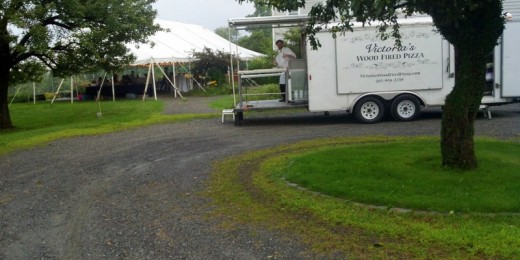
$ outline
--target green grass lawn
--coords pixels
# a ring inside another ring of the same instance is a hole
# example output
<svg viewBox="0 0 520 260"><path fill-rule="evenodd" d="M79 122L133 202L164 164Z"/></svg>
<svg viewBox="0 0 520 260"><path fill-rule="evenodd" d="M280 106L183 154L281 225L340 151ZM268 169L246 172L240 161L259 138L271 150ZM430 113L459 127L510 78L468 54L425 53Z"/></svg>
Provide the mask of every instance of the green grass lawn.
<svg viewBox="0 0 520 260"><path fill-rule="evenodd" d="M292 157L282 171L282 177L305 188L332 196L370 204L392 207L397 207L446 212L520 212L520 144L491 140L478 140L476 148L480 166L475 171L467 172L449 170L441 167L439 140L433 139L425 139L409 141L405 140L386 143L353 144L336 147L329 147Z"/></svg>
<svg viewBox="0 0 520 260"><path fill-rule="evenodd" d="M234 102L237 102L233 99L233 95L225 95L223 96L222 96L216 100L211 102L209 105L212 108L219 109L229 109L234 108Z"/></svg>
<svg viewBox="0 0 520 260"><path fill-rule="evenodd" d="M91 101L76 102L72 104L68 102L57 102L51 106L49 102L27 103L13 103L10 107L11 119L16 128L8 130L0 130L0 155L18 149L29 148L33 146L46 143L60 138L76 136L102 134L146 125L170 122L195 118L202 118L215 117L217 114L200 114L166 115L162 114L165 104L161 101L121 100L116 102L106 101L99 103ZM102 117L96 116L101 111Z"/></svg>
<svg viewBox="0 0 520 260"><path fill-rule="evenodd" d="M349 137L313 140L240 155L218 163L212 176L208 193L216 205L215 216L223 220L222 226L230 229L252 222L263 228L271 228L299 236L319 256L329 257L333 255L357 259L516 259L520 254L520 246L519 161L519 143L477 138L476 145L480 168L475 171L452 171L441 167L438 138Z"/></svg>

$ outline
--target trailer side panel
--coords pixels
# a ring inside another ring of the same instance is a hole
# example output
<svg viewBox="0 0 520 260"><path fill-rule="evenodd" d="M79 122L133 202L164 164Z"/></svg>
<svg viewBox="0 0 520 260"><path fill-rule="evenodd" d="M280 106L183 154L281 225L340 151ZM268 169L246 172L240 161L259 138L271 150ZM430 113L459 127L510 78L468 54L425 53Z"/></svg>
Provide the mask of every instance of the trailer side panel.
<svg viewBox="0 0 520 260"><path fill-rule="evenodd" d="M382 41L373 28L356 28L353 33L349 33L336 39L338 63L337 69L338 81L338 93L343 94L406 90L410 91L417 90L439 89L443 88L442 47L442 37L437 33L433 31L433 27L429 25L412 26L408 25L400 29L402 40L401 46L396 46L395 41L391 39Z"/></svg>

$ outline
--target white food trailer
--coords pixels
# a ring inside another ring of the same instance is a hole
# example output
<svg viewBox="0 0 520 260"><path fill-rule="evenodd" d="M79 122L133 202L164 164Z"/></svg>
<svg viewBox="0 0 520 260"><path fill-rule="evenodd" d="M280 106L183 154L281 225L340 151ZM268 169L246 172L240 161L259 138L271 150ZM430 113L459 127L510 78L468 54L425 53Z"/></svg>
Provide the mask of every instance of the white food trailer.
<svg viewBox="0 0 520 260"><path fill-rule="evenodd" d="M244 112L255 110L297 107L306 107L311 112L321 112L344 111L354 114L357 120L366 123L379 122L386 113L390 113L395 120L408 121L417 118L422 108L444 105L445 98L451 91L454 85L454 52L452 46L439 34L434 29L431 18L426 15L399 20L402 46L396 46L393 39L383 41L378 37L375 26L355 26L353 31L333 38L329 32L323 31L316 35L322 46L317 50L312 50L307 40L303 40L302 58L290 61L288 70L278 69L250 70L238 71L238 99L234 112L235 124L239 125L244 117ZM481 105L487 116L491 117L489 106L520 102L520 28L520 1L505 1L504 8L508 7L507 2L517 3L513 19L506 22L504 33L490 58L486 76L487 86ZM247 85L242 83L244 79L278 76L282 73L286 73L286 103L276 100L249 100L248 96ZM291 17L263 17L236 19L229 19L230 26L235 27L250 25L268 24L278 26L286 24L302 24L307 18L303 16Z"/></svg>

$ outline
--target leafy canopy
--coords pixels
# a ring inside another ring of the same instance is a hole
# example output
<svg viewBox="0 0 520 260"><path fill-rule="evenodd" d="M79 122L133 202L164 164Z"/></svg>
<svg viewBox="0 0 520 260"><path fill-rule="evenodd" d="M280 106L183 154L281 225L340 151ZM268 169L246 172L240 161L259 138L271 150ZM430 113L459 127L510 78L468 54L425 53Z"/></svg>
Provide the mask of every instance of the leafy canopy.
<svg viewBox="0 0 520 260"><path fill-rule="evenodd" d="M314 34L326 28L334 35L352 30L352 22L359 22L365 24L369 24L377 21L379 24L380 34L382 38L394 37L400 44L399 25L396 20L401 16L409 16L415 13L424 13L432 16L435 25L449 42L453 44L464 40L468 37L476 43L491 48L496 45L496 39L502 34L504 21L501 16L502 8L502 0L456 0L450 1L410 0L405 1L399 0L327 0L313 5L309 15L309 21L305 30L309 37L311 45L315 48L320 46L319 42L315 39ZM247 1L262 5L268 5L282 11L293 10L306 6L306 0L236 0L240 3ZM485 37L481 37L483 33L487 33Z"/></svg>
<svg viewBox="0 0 520 260"><path fill-rule="evenodd" d="M152 24L157 12L151 6L154 0L30 0L2 0L0 4L0 56L3 62L7 62L11 74L10 83L28 80L42 74L44 68L50 69L57 75L68 75L98 69L110 70L121 66L130 62L133 57L127 54L126 44L142 42L150 35L159 30L158 25Z"/></svg>

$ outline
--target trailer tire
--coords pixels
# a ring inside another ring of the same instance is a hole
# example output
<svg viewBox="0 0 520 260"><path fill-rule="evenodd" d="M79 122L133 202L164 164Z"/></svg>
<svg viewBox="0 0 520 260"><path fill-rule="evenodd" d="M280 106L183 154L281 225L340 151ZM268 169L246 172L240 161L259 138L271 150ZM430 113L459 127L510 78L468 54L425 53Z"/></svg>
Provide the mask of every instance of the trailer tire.
<svg viewBox="0 0 520 260"><path fill-rule="evenodd" d="M354 110L354 114L357 120L364 123L376 123L380 121L383 117L385 112L385 108L383 102L377 97L370 96L360 99L356 104Z"/></svg>
<svg viewBox="0 0 520 260"><path fill-rule="evenodd" d="M234 125L236 126L240 126L242 125L243 117L243 112L236 112L235 114L234 121Z"/></svg>
<svg viewBox="0 0 520 260"><path fill-rule="evenodd" d="M420 115L421 111L420 102L415 96L407 94L398 96L394 99L391 105L391 114L393 118L397 121L411 121L415 119Z"/></svg>

